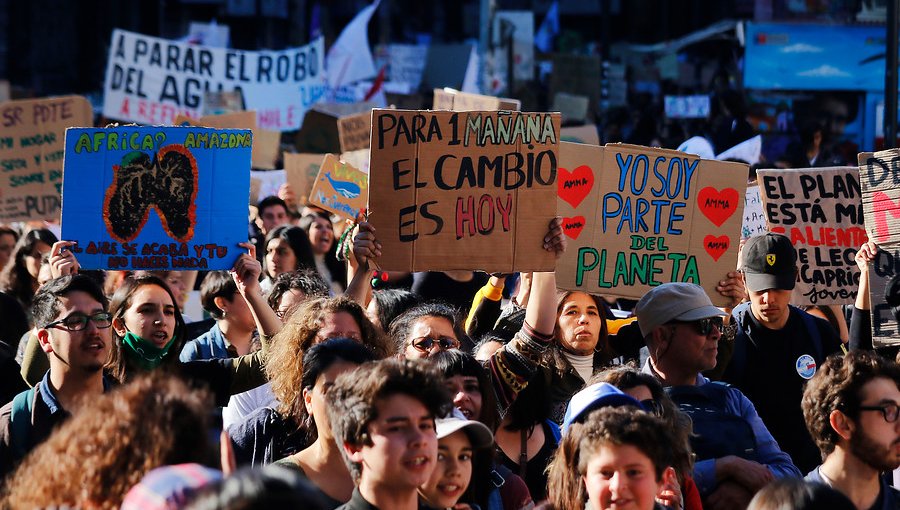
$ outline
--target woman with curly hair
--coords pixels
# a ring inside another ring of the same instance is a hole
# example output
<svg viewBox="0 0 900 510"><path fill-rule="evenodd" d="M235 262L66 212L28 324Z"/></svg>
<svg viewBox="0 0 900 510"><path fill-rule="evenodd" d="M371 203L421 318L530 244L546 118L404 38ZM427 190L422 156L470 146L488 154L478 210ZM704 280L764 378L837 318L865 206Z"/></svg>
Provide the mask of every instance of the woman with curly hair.
<svg viewBox="0 0 900 510"><path fill-rule="evenodd" d="M311 346L332 338L347 338L357 341L373 350L378 358L383 358L392 353L385 339L366 317L362 307L346 297L310 299L300 304L290 316L280 331L273 337L265 367L274 394L278 402L277 408L261 408L229 428L229 434L235 443L235 451L238 463L255 465L266 464L290 455L308 446L303 425L305 406L303 396L303 367L299 360Z"/></svg>
<svg viewBox="0 0 900 510"><path fill-rule="evenodd" d="M3 504L6 509L64 507L91 509L118 509L127 491L141 480L150 470L165 465L194 462L207 464L215 461L216 453L209 440L209 410L213 403L206 392L192 390L179 380L160 373L153 373L112 392L86 401L80 412L64 424L30 454L10 479Z"/></svg>
<svg viewBox="0 0 900 510"><path fill-rule="evenodd" d="M34 229L29 231L19 239L15 246L11 261L0 274L0 290L14 297L22 306L24 310L29 311L32 299L39 286L38 279L42 258L46 254L50 252L52 245L58 241L55 235L49 229Z"/></svg>

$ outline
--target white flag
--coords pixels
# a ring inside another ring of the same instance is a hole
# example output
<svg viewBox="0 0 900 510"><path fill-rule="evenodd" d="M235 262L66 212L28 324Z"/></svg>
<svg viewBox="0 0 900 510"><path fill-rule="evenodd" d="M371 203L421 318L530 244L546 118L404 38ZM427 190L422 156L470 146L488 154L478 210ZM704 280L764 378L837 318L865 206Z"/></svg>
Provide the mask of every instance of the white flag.
<svg viewBox="0 0 900 510"><path fill-rule="evenodd" d="M367 32L369 22L381 0L376 0L373 4L361 10L345 28L327 53L326 59L327 79L332 89L364 79L371 79L377 74L368 41Z"/></svg>

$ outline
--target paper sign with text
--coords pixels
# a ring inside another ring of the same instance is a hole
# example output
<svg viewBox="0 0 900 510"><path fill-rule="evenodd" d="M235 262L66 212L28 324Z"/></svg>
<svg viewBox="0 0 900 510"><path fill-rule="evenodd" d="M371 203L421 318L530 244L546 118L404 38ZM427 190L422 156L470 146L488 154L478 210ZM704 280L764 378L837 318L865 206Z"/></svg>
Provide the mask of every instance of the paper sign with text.
<svg viewBox="0 0 900 510"><path fill-rule="evenodd" d="M373 111L370 169L369 218L383 247L383 255L377 262L385 270L409 271L442 270L482 270L491 272L546 271L555 269L555 257L542 249L543 239L556 212L555 200L560 122L559 113L411 111L378 109Z"/></svg>
<svg viewBox="0 0 900 510"><path fill-rule="evenodd" d="M60 213L60 195L62 180L65 130L70 127L89 127L93 125L93 114L89 102L82 96L65 96L54 98L5 102L0 105L0 222L59 219Z"/></svg>
<svg viewBox="0 0 900 510"><path fill-rule="evenodd" d="M727 300L715 290L717 283L736 267L746 184L747 165L701 159L676 151L621 144L608 144L603 147L563 142L560 146L560 163L558 179L558 208L569 243L557 270L558 286L566 289L636 299L641 297L652 287L669 282L687 282L701 285L715 304L723 306Z"/></svg>
<svg viewBox="0 0 900 510"><path fill-rule="evenodd" d="M181 114L198 119L205 110L204 95L206 91L241 91L246 110L256 110L260 129L286 131L299 129L306 110L324 97L327 90L324 69L324 39L320 37L306 46L278 51L248 51L189 44L116 29L112 35L105 78L103 114L109 118L148 124L172 124L175 117Z"/></svg>
<svg viewBox="0 0 900 510"><path fill-rule="evenodd" d="M874 260L869 266L869 286L870 290L873 346L878 347L900 345L900 327L884 297L885 290L891 278L900 273L900 149L892 149L875 153L862 153L858 154L859 177L862 199L863 215L868 238L878 245L879 249Z"/></svg>
<svg viewBox="0 0 900 510"><path fill-rule="evenodd" d="M78 242L73 250L84 269L150 270L211 270L230 269L242 251L237 245L247 240L247 205L252 137L250 130L185 127L147 127L124 126L109 128L73 128L66 131L62 213L62 239Z"/></svg>
<svg viewBox="0 0 900 510"><path fill-rule="evenodd" d="M490 96L462 92L447 88L443 89L434 89L433 110L440 110L463 111L485 111L508 110L517 111L521 108L521 103L518 99L501 98Z"/></svg>
<svg viewBox="0 0 900 510"><path fill-rule="evenodd" d="M757 171L760 193L767 219L768 230L788 236L797 252L799 273L790 303L811 305L848 304L855 301L860 274L855 258L858 248L868 240L863 224L862 209L858 169L854 167L833 167L829 168L779 169L761 169Z"/></svg>
<svg viewBox="0 0 900 510"><path fill-rule="evenodd" d="M337 121L338 131L341 148L341 152L347 152L361 149L365 149L369 147L371 132L371 112L365 112L340 118Z"/></svg>
<svg viewBox="0 0 900 510"><path fill-rule="evenodd" d="M746 190L741 233L741 239L744 240L756 236L765 234L768 230L767 226L758 184L749 184Z"/></svg>
<svg viewBox="0 0 900 510"><path fill-rule="evenodd" d="M326 154L320 168L309 198L310 204L318 206L347 219L355 220L361 209L365 207L368 194L368 176L364 173L331 154Z"/></svg>

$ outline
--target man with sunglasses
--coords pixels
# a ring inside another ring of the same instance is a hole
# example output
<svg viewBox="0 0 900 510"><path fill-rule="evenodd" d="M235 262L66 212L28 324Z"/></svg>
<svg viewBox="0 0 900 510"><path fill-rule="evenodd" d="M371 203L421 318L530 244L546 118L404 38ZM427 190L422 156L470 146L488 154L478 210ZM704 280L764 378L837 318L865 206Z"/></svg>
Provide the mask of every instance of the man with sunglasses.
<svg viewBox="0 0 900 510"><path fill-rule="evenodd" d="M824 483L845 494L858 509L894 509L900 507L900 492L889 486L881 475L900 467L900 366L869 351L852 351L844 356L832 356L823 363L804 391L801 407L809 430L825 461L806 476L806 480Z"/></svg>
<svg viewBox="0 0 900 510"><path fill-rule="evenodd" d="M50 363L50 369L35 387L18 395L0 410L0 479L6 476L25 455L49 436L53 429L69 417L83 399L103 393L111 386L103 374L103 367L109 356L112 344L110 332L111 316L107 311L108 301L97 284L88 277L81 275L69 275L50 280L41 287L33 299L32 309L38 340L43 351L47 353Z"/></svg>
<svg viewBox="0 0 900 510"><path fill-rule="evenodd" d="M723 509L745 508L756 491L775 478L801 476L788 455L781 450L750 402L738 389L719 383L712 383L700 373L716 366L719 340L722 334L724 313L713 305L701 286L688 283L667 283L652 289L642 297L635 307L638 325L649 351L649 358L642 368L643 372L656 376L679 407L693 418L696 437L691 440L696 458L693 476L704 502L704 508Z"/></svg>
<svg viewBox="0 0 900 510"><path fill-rule="evenodd" d="M748 239L742 251L742 275L751 301L735 308L732 313L736 328L733 351L722 376L722 380L739 388L756 406L758 413L774 436L802 472L808 472L820 462L819 452L809 435L799 405L805 385L829 355L840 352L841 344L836 332L828 322L789 304L798 274L796 252L789 238L781 234L770 233Z"/></svg>

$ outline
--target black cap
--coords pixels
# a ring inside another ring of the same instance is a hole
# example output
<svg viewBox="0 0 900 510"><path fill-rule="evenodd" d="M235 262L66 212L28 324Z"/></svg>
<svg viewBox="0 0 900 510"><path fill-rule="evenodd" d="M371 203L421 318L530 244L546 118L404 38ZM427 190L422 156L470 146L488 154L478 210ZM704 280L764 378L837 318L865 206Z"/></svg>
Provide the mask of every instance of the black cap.
<svg viewBox="0 0 900 510"><path fill-rule="evenodd" d="M760 292L768 289L791 290L795 287L797 275L797 257L796 252L789 238L781 234L769 233L764 235L752 237L746 241L742 251L743 269L748 290L755 292Z"/></svg>

